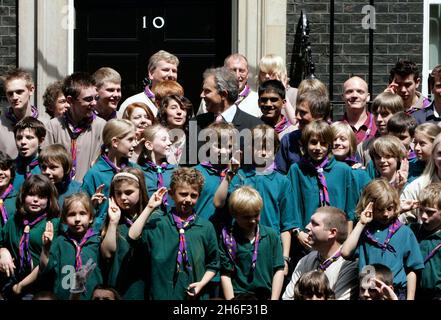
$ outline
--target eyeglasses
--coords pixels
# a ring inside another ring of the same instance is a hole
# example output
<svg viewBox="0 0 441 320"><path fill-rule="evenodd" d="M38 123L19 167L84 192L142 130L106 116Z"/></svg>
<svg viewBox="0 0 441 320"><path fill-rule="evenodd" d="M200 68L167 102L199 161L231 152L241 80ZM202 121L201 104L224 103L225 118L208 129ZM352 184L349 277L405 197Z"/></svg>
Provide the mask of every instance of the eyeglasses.
<svg viewBox="0 0 441 320"><path fill-rule="evenodd" d="M84 101L89 103L93 101L93 100L98 101L100 97L99 96L99 95L94 96L96 97L92 96L87 96L81 99Z"/></svg>

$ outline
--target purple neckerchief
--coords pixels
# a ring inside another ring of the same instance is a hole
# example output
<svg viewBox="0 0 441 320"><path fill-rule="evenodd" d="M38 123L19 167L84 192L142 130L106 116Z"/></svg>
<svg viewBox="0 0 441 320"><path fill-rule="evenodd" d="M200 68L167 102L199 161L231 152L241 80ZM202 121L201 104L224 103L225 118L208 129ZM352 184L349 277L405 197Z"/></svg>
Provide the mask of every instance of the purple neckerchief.
<svg viewBox="0 0 441 320"><path fill-rule="evenodd" d="M71 145L72 165L72 169L70 173L70 179L74 179L76 173L77 159L77 139L80 135L82 133L88 130L91 126L92 122L96 119L96 115L92 111L92 116L82 121L77 125L74 124L69 112L65 112L63 116L64 121L69 135L71 139Z"/></svg>
<svg viewBox="0 0 441 320"><path fill-rule="evenodd" d="M106 154L102 154L101 156L104 161L111 167L115 174L119 172L124 168L128 165L127 164L123 162L121 163L121 167L117 167L108 157ZM123 157L122 159L124 159Z"/></svg>
<svg viewBox="0 0 441 320"><path fill-rule="evenodd" d="M217 176L219 176L221 182L222 182L226 175L226 173L228 170L228 168L226 164L223 168L218 168L212 165L210 162L204 161L205 162L201 162L201 166L205 167L215 172Z"/></svg>
<svg viewBox="0 0 441 320"><path fill-rule="evenodd" d="M318 269L322 271L326 271L329 266L333 263L338 260L341 255L341 247L333 256L329 258L324 261L319 265Z"/></svg>
<svg viewBox="0 0 441 320"><path fill-rule="evenodd" d="M388 250L393 253L397 253L393 246L388 242L390 242L392 237L399 229L402 225L402 223L398 220L400 219L395 219L395 221L389 225L388 232L387 236L383 244L380 243L375 239L373 234L367 229L364 231L364 235L369 242L382 250L382 255L387 250Z"/></svg>
<svg viewBox="0 0 441 320"><path fill-rule="evenodd" d="M223 242L227 248L227 252L230 257L231 258L233 263L236 263L237 244L235 239L233 235L233 227L229 228L225 227L222 230ZM257 226L255 238L252 259L252 270L254 271L256 267L258 254L258 250L260 239L260 229L258 224Z"/></svg>
<svg viewBox="0 0 441 320"><path fill-rule="evenodd" d="M9 119L13 124L15 126L19 121L13 112L12 108L9 108L5 115L5 117ZM31 117L37 119L39 115L37 107L31 105Z"/></svg>
<svg viewBox="0 0 441 320"><path fill-rule="evenodd" d="M10 183L9 185L3 193L1 194L0 199L0 207L2 218L3 224L5 225L8 219L8 214L5 206L4 203L5 198L11 193L13 189L13 185Z"/></svg>
<svg viewBox="0 0 441 320"><path fill-rule="evenodd" d="M26 168L26 178L28 178L32 174L31 172L35 167L39 165L39 161L37 157L35 160L31 161L32 162L28 164Z"/></svg>
<svg viewBox="0 0 441 320"><path fill-rule="evenodd" d="M354 165L360 162L358 160L356 156L349 156L351 157L347 157L342 161L344 162L348 165L352 167Z"/></svg>
<svg viewBox="0 0 441 320"><path fill-rule="evenodd" d="M94 230L91 228L89 228L86 233L83 237L79 242L71 236L69 230L66 235L67 235L68 240L69 240L74 244L76 253L75 256L75 271L79 271L82 266L82 263L81 250L88 240L96 234Z"/></svg>
<svg viewBox="0 0 441 320"><path fill-rule="evenodd" d="M144 94L151 100L154 101L155 97L155 95L151 90L149 86L146 86L144 90Z"/></svg>
<svg viewBox="0 0 441 320"><path fill-rule="evenodd" d="M285 130L290 126L291 126L291 123L287 117L282 115L282 120L275 125L274 129L277 134L279 134Z"/></svg>
<svg viewBox="0 0 441 320"><path fill-rule="evenodd" d="M127 217L123 217L124 221L123 219L124 224L126 224L126 226L130 228L133 224L135 222L133 221Z"/></svg>
<svg viewBox="0 0 441 320"><path fill-rule="evenodd" d="M320 202L320 206L329 206L330 202L327 184L326 182L326 178L324 174L324 169L329 162L329 158L326 156L322 162L317 166L316 166L311 162L309 158L306 158L304 156L301 160L304 164L313 170L314 170L317 176L319 189Z"/></svg>
<svg viewBox="0 0 441 320"><path fill-rule="evenodd" d="M419 108L412 106L411 107L409 110L405 111L405 113L410 115L411 114L416 111L425 109L431 105L431 100L424 96L421 108Z"/></svg>
<svg viewBox="0 0 441 320"><path fill-rule="evenodd" d="M20 267L20 273L25 271L26 266L30 266L32 270L33 268L32 258L30 250L30 232L31 228L41 221L47 217L46 212L30 222L26 219L23 219L23 223L24 227L23 234L20 240L19 245Z"/></svg>
<svg viewBox="0 0 441 320"><path fill-rule="evenodd" d="M181 271L181 266L185 266L187 271L191 271L192 268L189 261L185 232L196 218L196 215L194 211L186 220L184 220L176 214L175 210L172 208L172 217L175 223L179 233L179 246L177 256L177 273Z"/></svg>
<svg viewBox="0 0 441 320"><path fill-rule="evenodd" d="M156 165L158 164L151 162L153 161L147 161L146 163L148 167L149 167L155 171L157 175L158 180L157 183L157 188L158 190L163 187L165 186L164 183L163 172L167 169L168 165L169 164L164 162L160 165ZM163 204L166 205L168 204L167 199L167 195L165 194L163 198Z"/></svg>
<svg viewBox="0 0 441 320"><path fill-rule="evenodd" d="M243 90L239 93L238 99L236 100L235 104L238 105L248 96L251 91L250 87L247 85L246 85Z"/></svg>
<svg viewBox="0 0 441 320"><path fill-rule="evenodd" d="M416 158L417 158L417 156L415 152L413 151L415 150L409 150L408 155L408 160L412 160Z"/></svg>
<svg viewBox="0 0 441 320"><path fill-rule="evenodd" d="M429 254L425 257L424 262L425 265L436 253L441 247L441 242L439 242L435 247L435 248L431 250Z"/></svg>

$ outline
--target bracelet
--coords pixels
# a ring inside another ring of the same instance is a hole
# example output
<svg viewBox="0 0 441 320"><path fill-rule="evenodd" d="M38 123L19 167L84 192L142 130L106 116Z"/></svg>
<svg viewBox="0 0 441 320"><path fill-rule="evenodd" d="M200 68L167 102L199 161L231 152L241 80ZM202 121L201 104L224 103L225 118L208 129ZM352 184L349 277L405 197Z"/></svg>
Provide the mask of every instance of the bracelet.
<svg viewBox="0 0 441 320"><path fill-rule="evenodd" d="M288 262L289 264L291 261L291 257L285 256L283 256L284 261Z"/></svg>

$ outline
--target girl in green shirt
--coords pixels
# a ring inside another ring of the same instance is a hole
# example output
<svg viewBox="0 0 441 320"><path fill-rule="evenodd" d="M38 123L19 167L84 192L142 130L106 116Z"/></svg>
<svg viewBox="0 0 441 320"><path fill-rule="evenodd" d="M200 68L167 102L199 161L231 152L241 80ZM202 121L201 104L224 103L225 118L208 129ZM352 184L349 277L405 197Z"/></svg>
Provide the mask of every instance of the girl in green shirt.
<svg viewBox="0 0 441 320"><path fill-rule="evenodd" d="M142 171L136 168L125 168L115 175L110 186L110 196L108 213L102 234L103 240L101 247L101 253L106 261L106 276L108 284L116 289L124 300L143 300L145 297L145 273L146 263L145 256L135 242L131 241L128 236L128 232L130 227L136 220L147 205L148 201L144 177Z"/></svg>
<svg viewBox="0 0 441 320"><path fill-rule="evenodd" d="M12 295L8 298L13 298L38 291L35 283L37 279L39 268L39 259L42 248L42 235L45 229L46 222L52 221L55 234L58 231L59 219L57 218L59 214L59 208L56 196L57 194L55 187L48 178L42 175L31 175L23 184L17 200L17 210L11 220L10 218L1 232L0 241L0 272L3 272L11 281L9 282L11 290L7 291Z"/></svg>

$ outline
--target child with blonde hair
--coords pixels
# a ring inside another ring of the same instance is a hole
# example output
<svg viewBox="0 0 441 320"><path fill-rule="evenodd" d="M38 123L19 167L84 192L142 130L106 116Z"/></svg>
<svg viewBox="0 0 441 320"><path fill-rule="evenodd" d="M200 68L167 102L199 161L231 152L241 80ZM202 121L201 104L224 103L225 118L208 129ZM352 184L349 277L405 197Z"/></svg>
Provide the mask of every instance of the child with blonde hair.
<svg viewBox="0 0 441 320"><path fill-rule="evenodd" d="M103 281L99 263L100 255L99 248L101 240L98 234L93 230L92 225L94 218L94 212L92 203L89 197L84 193L76 193L66 197L63 207L61 217L62 222L68 229L57 237L54 233L54 225L47 221L45 231L42 236L43 249L40 258L40 268L42 275L52 286L52 290L58 298L66 300L70 299L72 293L77 295L80 300L90 300L94 287ZM70 278L67 282L66 278Z"/></svg>
<svg viewBox="0 0 441 320"><path fill-rule="evenodd" d="M153 193L163 187L169 188L172 173L176 169L176 165L169 164L167 161L167 157L170 152L172 143L167 128L159 124L158 124L145 128L143 134L144 144L142 152L138 159L138 165L140 165L144 174L147 188L148 196L151 197ZM165 196L163 200L165 206L167 203L167 196Z"/></svg>
<svg viewBox="0 0 441 320"><path fill-rule="evenodd" d="M401 192L407 182L409 167L409 163L407 159L407 153L405 148L398 138L390 135L386 135L378 138L374 141L370 147L370 152L371 160L367 167L367 171L371 179L379 178L383 178L385 179L400 192Z"/></svg>
<svg viewBox="0 0 441 320"><path fill-rule="evenodd" d="M296 227L295 204L291 195L292 193L290 182L287 177L278 172L274 164L274 156L277 151L279 143L278 137L274 129L264 124L256 126L252 131L253 143L253 152L252 165L246 165L231 172L220 184L214 197L214 204L216 208L223 208L227 203L228 197L237 189L245 185L250 186L257 190L263 199L263 210L260 217L261 224L271 228L281 237L283 250L283 254L286 264L285 272L287 273L290 259L291 234L291 230Z"/></svg>
<svg viewBox="0 0 441 320"><path fill-rule="evenodd" d="M272 228L264 226L259 222L263 206L263 201L258 191L248 186L243 186L233 192L229 200L229 210L234 219L232 227L223 227L220 243L221 269L221 277L222 287L225 298L229 300L242 293L254 293L262 300L278 300L282 289L284 276L283 272L284 266L282 251L282 246L279 235Z"/></svg>
<svg viewBox="0 0 441 320"><path fill-rule="evenodd" d="M358 222L342 246L341 255L346 259L358 257L360 271L366 264L381 263L387 266L392 270L394 277L394 288L400 299L414 300L417 281L417 272L424 268L423 259L415 237L410 228L402 224L399 220L400 203L397 190L384 179L376 179L367 185L356 208L356 212L359 218Z"/></svg>
<svg viewBox="0 0 441 320"><path fill-rule="evenodd" d="M136 145L135 128L130 121L122 119L112 119L107 122L103 131L103 144L101 148L101 153L98 157L94 165L89 169L84 178L82 186L82 190L90 196L97 210L94 225L95 230L100 230L105 220L108 206L107 198L109 193L109 189L113 176L125 167L133 167L137 165L129 161Z"/></svg>
<svg viewBox="0 0 441 320"><path fill-rule="evenodd" d="M435 124L431 123L424 123L417 126L414 133L413 148L416 158L414 162L410 164L408 182L410 183L417 178L422 174L431 155L431 151L433 142L436 136L441 133L441 127Z"/></svg>

